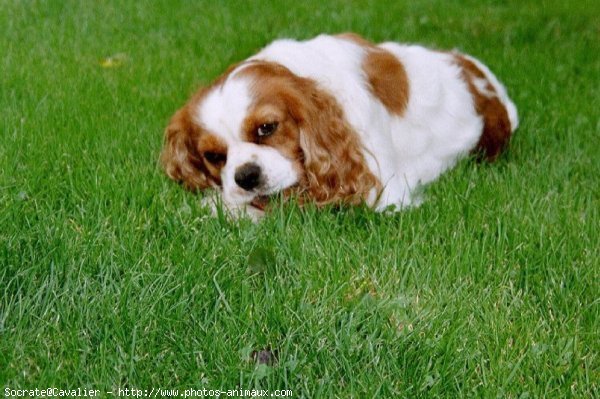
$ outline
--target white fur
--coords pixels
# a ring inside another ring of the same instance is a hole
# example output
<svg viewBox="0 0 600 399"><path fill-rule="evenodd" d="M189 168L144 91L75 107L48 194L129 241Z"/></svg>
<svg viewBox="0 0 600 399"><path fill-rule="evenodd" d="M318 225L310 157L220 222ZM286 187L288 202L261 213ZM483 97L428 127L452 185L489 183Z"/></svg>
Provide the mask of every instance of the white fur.
<svg viewBox="0 0 600 399"><path fill-rule="evenodd" d="M209 131L223 139L228 144L240 141L242 123L247 114L250 105L252 101L247 81L243 79L228 79L224 84L213 89L199 105L195 117L195 121Z"/></svg>
<svg viewBox="0 0 600 399"><path fill-rule="evenodd" d="M403 116L392 115L368 90L361 67L366 50L353 42L336 37L322 35L308 41L280 40L274 42L250 59L276 62L283 65L297 75L315 80L321 87L334 96L341 106L347 119L358 134L365 149L364 156L371 171L384 185L383 194L377 199L374 191L369 199L371 205L381 211L392 205L397 209L419 203L419 187L434 180L475 146L482 132L483 120L475 111L472 97L458 67L450 54L432 51L417 45L410 46L384 42L380 47L395 55L405 68L409 84L409 101ZM291 162L270 148L242 142L240 135L242 122L250 102L248 82L232 74L223 86L211 93L199 107L197 121L225 140L229 146L228 161L222 173L224 202L238 205L250 202L258 194L246 192L235 185L233 174L236 167L250 160L257 161L269 174L270 187L269 194L285 188L298 182ZM517 109L507 96L506 91L489 69L474 58L469 57L487 76L507 109L513 130L518 126ZM485 89L482 94L494 95Z"/></svg>

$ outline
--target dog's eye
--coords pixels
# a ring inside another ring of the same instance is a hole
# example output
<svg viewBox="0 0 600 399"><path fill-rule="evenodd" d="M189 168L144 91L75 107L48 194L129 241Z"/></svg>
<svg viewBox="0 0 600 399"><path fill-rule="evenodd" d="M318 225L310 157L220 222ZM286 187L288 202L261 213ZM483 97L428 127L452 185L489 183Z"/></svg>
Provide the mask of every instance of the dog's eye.
<svg viewBox="0 0 600 399"><path fill-rule="evenodd" d="M213 164L216 164L224 162L227 160L226 154L209 151L204 153L204 158L209 162Z"/></svg>
<svg viewBox="0 0 600 399"><path fill-rule="evenodd" d="M257 132L258 137L263 137L268 136L274 133L277 128L278 124L277 122L271 122L273 123L268 123L262 124L258 127Z"/></svg>

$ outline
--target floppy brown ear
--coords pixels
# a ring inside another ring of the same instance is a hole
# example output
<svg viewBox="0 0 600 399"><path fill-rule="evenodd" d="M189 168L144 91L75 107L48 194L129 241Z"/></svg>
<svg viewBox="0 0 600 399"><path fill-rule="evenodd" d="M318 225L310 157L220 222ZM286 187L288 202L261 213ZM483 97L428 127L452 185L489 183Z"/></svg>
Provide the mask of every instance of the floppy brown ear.
<svg viewBox="0 0 600 399"><path fill-rule="evenodd" d="M307 191L318 204L336 203L357 204L366 200L374 187L379 192L381 187L380 182L370 171L363 155L364 150L357 134L346 120L341 108L334 98L318 88L314 84L305 82L305 86L308 90L303 101L298 106L299 111L297 117L300 129L300 146L303 151L306 177Z"/></svg>
<svg viewBox="0 0 600 399"><path fill-rule="evenodd" d="M171 178L181 183L187 188L191 190L203 189L209 187L210 185L201 156L198 152L196 145L200 132L192 123L188 108L186 105L175 113L165 131L164 145L162 151L160 159L167 175Z"/></svg>

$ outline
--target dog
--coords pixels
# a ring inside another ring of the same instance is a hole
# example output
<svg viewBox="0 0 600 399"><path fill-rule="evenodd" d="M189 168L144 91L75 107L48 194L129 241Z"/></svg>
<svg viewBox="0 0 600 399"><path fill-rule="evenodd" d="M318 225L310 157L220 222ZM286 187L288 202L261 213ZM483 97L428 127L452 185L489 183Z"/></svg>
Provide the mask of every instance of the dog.
<svg viewBox="0 0 600 399"><path fill-rule="evenodd" d="M346 33L338 35L321 35L306 41L283 39L275 41L250 58L232 66L213 83L199 90L175 113L167 127L161 160L167 175L192 190L214 189L226 210L235 215L248 215L255 219L262 215L268 198L280 192L284 197L295 196L302 203L349 205L366 204L377 211L402 209L421 202L420 188L434 180L468 154L493 162L502 151L519 123L516 108L503 86L488 68L475 58L455 51L447 52L389 42L376 45L356 34Z"/></svg>

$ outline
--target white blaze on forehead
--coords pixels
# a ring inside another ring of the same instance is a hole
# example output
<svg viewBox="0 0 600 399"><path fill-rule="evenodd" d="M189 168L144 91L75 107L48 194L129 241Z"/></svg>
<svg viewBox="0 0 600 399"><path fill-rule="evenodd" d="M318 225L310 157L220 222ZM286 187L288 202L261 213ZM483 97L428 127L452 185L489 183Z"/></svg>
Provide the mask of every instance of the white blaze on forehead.
<svg viewBox="0 0 600 399"><path fill-rule="evenodd" d="M195 116L196 122L212 133L221 137L228 143L232 143L241 140L242 124L248 112L249 107L252 101L250 93L248 80L243 78L230 76L222 85L213 89L198 106Z"/></svg>

